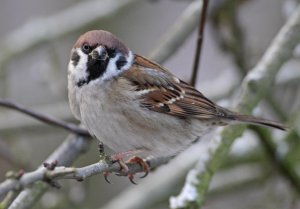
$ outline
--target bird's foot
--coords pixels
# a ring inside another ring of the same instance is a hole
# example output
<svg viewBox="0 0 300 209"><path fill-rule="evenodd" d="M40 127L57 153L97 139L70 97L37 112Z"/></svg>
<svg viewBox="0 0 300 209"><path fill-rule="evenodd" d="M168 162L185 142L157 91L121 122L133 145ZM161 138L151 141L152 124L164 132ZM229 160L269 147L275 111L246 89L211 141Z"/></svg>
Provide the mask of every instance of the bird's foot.
<svg viewBox="0 0 300 209"><path fill-rule="evenodd" d="M122 176L127 176L129 179L131 183L136 184L133 179L134 179L135 174L139 172L133 172L129 171L127 164L137 164L141 166L143 170L141 171L140 172L144 172L144 175L139 178L143 178L147 176L149 172L150 168L148 164L145 160L141 158L136 156L132 157L127 161L125 163L124 158L135 155L143 151L142 149L132 150L131 150L124 152L117 153L109 156L104 153L104 148L102 143L99 143L100 160L106 162L110 164L118 163L120 167L120 171L115 175ZM103 174L106 181L106 182L111 183L108 178L111 172L107 171L106 170Z"/></svg>
<svg viewBox="0 0 300 209"><path fill-rule="evenodd" d="M148 163L143 159L139 157L135 156L131 158L126 162L131 163L135 164L133 163L135 163L141 166L143 170L140 172L144 172L144 176L143 174L140 178L145 178L148 174L150 170L150 167ZM127 173L127 175L131 183L136 184L133 179L134 179L135 174L139 172L134 172L136 173Z"/></svg>
<svg viewBox="0 0 300 209"><path fill-rule="evenodd" d="M140 177L140 178L144 178L148 175L150 168L147 162L143 159L139 157L135 156L134 156L124 163L124 161L120 159L118 162L120 165L121 169L119 173L116 173L117 176L127 176L131 183L136 184L138 184L134 181L134 177L137 173L142 172L145 174ZM142 171L134 172L130 171L127 165L128 164L137 164L142 167Z"/></svg>

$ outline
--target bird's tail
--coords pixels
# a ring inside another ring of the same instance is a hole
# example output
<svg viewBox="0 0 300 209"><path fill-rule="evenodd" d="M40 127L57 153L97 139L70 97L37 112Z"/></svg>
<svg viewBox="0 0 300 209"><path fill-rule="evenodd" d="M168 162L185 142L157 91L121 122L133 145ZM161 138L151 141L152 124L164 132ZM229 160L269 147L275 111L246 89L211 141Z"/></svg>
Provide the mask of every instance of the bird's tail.
<svg viewBox="0 0 300 209"><path fill-rule="evenodd" d="M246 123L255 125L259 125L271 127L282 130L287 130L288 127L278 122L273 121L262 118L255 117L253 116L237 114L238 113L232 113L232 120L237 120L237 121Z"/></svg>

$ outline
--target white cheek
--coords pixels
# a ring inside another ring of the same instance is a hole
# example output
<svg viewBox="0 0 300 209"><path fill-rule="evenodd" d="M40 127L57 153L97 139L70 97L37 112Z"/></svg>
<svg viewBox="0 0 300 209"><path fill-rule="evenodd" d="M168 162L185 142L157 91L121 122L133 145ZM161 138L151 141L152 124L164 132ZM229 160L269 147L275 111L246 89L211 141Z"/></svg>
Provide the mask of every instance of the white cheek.
<svg viewBox="0 0 300 209"><path fill-rule="evenodd" d="M117 60L119 59L120 55L116 55L114 58L110 59L110 60L107 66L105 73L102 75L101 80L106 81L104 80L108 80L117 75L118 75L120 70L117 70L116 63Z"/></svg>
<svg viewBox="0 0 300 209"><path fill-rule="evenodd" d="M70 62L68 64L68 71L69 75L74 73L75 69L73 63L73 62L71 59Z"/></svg>
<svg viewBox="0 0 300 209"><path fill-rule="evenodd" d="M132 51L129 51L129 54L127 60L127 64L122 67L121 70L121 71L128 70L132 65L134 59L134 55L133 55Z"/></svg>
<svg viewBox="0 0 300 209"><path fill-rule="evenodd" d="M123 66L119 71L117 68L116 63L120 56L120 54L118 54L112 59L110 59L109 64L108 62L107 68L105 72L101 78L102 81L108 80L116 76L122 72L129 69L131 67L133 60L134 57L132 52L130 50L129 53L127 60L127 64Z"/></svg>
<svg viewBox="0 0 300 209"><path fill-rule="evenodd" d="M69 72L74 78L76 82L78 82L82 80L86 80L88 76L87 69L88 55L84 54L80 49L76 49L76 51L78 54L80 58L79 61L75 67L72 60L71 62L70 60L68 67Z"/></svg>

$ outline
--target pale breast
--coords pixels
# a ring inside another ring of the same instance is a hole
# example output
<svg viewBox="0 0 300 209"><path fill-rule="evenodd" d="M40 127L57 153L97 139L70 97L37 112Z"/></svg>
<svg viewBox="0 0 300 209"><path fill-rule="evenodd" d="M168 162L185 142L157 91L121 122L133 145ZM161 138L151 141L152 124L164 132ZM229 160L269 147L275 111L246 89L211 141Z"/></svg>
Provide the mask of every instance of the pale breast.
<svg viewBox="0 0 300 209"><path fill-rule="evenodd" d="M194 141L198 136L202 136L208 130L206 124L200 123L194 119L183 119L161 113L154 112L140 107L136 101L123 94L116 95L114 92L114 87L110 85L99 88L95 88L90 85L81 89L80 96L81 101L80 106L81 120L84 125L94 136L116 152L126 151L136 149L144 149L143 156L172 156L184 149Z"/></svg>

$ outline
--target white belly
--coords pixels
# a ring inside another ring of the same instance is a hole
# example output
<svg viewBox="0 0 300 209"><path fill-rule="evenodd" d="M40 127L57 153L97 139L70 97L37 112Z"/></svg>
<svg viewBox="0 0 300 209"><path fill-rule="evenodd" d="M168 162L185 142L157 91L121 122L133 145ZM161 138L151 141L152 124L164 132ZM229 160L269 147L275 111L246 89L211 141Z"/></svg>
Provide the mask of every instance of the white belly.
<svg viewBox="0 0 300 209"><path fill-rule="evenodd" d="M131 100L129 101L122 96L111 98L107 89L102 88L97 90L97 92L92 92L83 88L80 97L80 103L81 121L86 128L99 140L116 152L119 152L138 149L143 149L142 156L154 156L158 157L167 156L172 156L183 150L200 136L206 133L209 129L206 125L194 119L182 119L162 113L155 112L139 107L138 103Z"/></svg>

